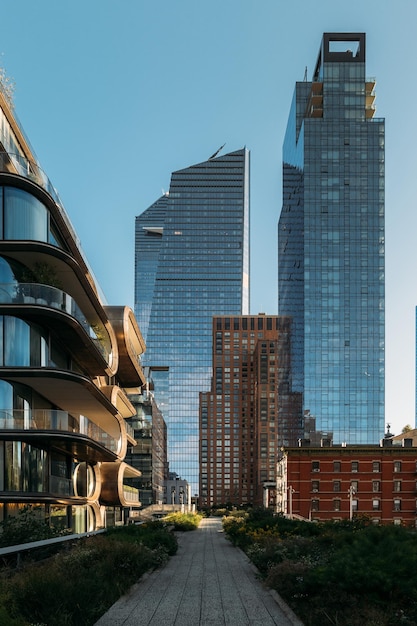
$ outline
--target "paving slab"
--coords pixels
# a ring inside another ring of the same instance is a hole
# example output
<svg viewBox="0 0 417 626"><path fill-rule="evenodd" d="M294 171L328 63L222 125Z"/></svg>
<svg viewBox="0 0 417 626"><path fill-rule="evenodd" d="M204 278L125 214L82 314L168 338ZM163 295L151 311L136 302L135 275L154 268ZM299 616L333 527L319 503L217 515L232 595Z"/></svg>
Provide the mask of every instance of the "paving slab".
<svg viewBox="0 0 417 626"><path fill-rule="evenodd" d="M177 553L165 566L145 576L109 609L94 626L219 626L223 625L236 626L254 625L271 626L302 626L301 622L277 594L268 590L257 577L257 572L244 553L232 545L223 534L221 520L217 518L205 518L197 530L178 534L179 546Z"/></svg>

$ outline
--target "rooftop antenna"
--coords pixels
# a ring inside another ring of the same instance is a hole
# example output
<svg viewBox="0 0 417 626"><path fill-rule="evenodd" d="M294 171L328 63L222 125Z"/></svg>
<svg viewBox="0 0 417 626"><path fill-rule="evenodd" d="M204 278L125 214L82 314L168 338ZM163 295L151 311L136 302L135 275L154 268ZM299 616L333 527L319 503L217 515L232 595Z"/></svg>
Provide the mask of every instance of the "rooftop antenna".
<svg viewBox="0 0 417 626"><path fill-rule="evenodd" d="M210 160L216 157L221 150L223 149L226 144L224 144L211 156L210 156L208 160Z"/></svg>
<svg viewBox="0 0 417 626"><path fill-rule="evenodd" d="M305 69L303 82L307 82L307 67L306 65Z"/></svg>

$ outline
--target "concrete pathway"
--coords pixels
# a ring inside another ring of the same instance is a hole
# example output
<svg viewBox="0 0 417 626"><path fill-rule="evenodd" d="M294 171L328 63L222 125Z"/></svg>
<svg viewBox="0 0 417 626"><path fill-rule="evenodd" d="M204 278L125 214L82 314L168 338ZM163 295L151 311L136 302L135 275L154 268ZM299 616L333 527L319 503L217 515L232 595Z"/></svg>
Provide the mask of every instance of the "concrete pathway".
<svg viewBox="0 0 417 626"><path fill-rule="evenodd" d="M256 577L256 570L243 552L233 546L223 534L221 520L217 518L204 518L197 530L179 534L179 546L177 554L169 560L166 566L147 575L124 596L118 600L95 626L218 626L222 625L303 626L300 622L275 592L268 591Z"/></svg>

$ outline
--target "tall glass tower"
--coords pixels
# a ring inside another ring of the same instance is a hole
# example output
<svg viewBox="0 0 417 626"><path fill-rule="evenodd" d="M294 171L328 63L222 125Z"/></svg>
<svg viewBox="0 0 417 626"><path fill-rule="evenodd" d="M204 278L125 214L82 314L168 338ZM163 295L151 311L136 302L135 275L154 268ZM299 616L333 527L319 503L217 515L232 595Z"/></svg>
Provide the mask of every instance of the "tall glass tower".
<svg viewBox="0 0 417 626"><path fill-rule="evenodd" d="M333 432L335 442L376 443L384 434L384 120L374 117L375 79L365 78L365 33L325 33L312 80L296 83L283 149L283 203L278 230L279 266L279 314L293 316L293 390L304 392L303 406L315 416L318 430Z"/></svg>
<svg viewBox="0 0 417 626"><path fill-rule="evenodd" d="M142 365L150 367L156 400L167 422L168 436L168 459L171 472L175 472L190 483L194 494L198 490L199 392L210 390L212 367L212 315L234 315L249 314L249 150L242 149L222 156L214 155L207 161L173 173L169 191L135 219L135 311L146 345L146 352L142 360Z"/></svg>

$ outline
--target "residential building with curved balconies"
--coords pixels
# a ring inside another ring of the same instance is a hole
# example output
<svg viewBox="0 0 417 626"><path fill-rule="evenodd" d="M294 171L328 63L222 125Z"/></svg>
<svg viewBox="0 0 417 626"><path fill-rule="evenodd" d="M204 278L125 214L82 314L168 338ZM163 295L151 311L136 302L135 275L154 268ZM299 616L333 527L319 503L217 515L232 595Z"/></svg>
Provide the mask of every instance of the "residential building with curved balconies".
<svg viewBox="0 0 417 626"><path fill-rule="evenodd" d="M127 481L141 472L124 462L128 446L134 445L133 432L126 420L136 415L136 410L128 398L130 393L138 394L145 381L140 359L145 346L132 310L127 307L110 307L105 305L97 284L80 247L79 241L55 190L43 172L14 114L12 105L0 85L0 521L19 512L25 506L35 507L55 526L85 533L123 520L123 507L140 507L138 491L129 486Z"/></svg>

